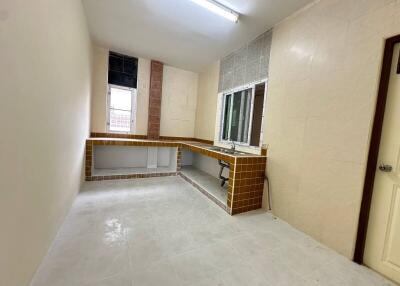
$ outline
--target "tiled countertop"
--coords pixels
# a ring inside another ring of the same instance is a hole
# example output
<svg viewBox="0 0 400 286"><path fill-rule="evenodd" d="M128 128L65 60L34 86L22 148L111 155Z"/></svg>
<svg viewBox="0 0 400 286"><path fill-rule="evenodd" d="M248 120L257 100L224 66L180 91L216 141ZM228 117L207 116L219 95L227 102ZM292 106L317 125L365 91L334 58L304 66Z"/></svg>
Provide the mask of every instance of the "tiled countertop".
<svg viewBox="0 0 400 286"><path fill-rule="evenodd" d="M245 154L229 154L209 149L212 145L207 144L194 141L165 140L158 140L136 139L114 138L96 138L87 138L87 143L95 145L99 145L128 146L139 146L162 147L180 147L217 159L223 160L230 163L234 162L235 158L265 158L266 156L259 155L247 153Z"/></svg>

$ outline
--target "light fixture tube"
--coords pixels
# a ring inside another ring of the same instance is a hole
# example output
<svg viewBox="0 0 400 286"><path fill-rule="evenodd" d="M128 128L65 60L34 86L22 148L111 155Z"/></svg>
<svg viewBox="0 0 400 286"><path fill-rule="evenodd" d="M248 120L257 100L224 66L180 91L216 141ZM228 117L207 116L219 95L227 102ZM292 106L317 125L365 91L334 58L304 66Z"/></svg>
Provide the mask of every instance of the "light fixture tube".
<svg viewBox="0 0 400 286"><path fill-rule="evenodd" d="M231 9L213 0L190 0L193 2L209 10L214 13L219 15L233 22L237 22L239 17L239 14Z"/></svg>

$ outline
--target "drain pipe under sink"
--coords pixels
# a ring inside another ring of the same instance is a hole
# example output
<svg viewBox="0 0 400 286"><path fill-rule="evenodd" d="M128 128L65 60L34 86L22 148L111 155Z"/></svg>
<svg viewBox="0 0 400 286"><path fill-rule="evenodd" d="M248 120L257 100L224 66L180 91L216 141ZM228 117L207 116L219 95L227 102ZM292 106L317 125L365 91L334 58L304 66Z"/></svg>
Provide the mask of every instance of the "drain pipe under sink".
<svg viewBox="0 0 400 286"><path fill-rule="evenodd" d="M221 179L221 186L222 188L225 184L228 179L229 181L229 178L227 178L222 175L224 168L225 168L229 169L230 167L228 163L221 161L223 160L218 160L219 165L221 166L219 174L219 178Z"/></svg>

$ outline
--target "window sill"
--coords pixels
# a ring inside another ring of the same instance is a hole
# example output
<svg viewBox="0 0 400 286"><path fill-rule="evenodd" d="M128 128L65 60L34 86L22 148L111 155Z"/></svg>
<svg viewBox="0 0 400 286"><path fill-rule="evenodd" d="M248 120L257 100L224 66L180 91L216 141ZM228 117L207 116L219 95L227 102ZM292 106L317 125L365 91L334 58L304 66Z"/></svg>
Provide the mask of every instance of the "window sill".
<svg viewBox="0 0 400 286"><path fill-rule="evenodd" d="M235 147L237 151L240 151L249 153L257 155L260 155L261 153L261 147L252 146L241 144L235 143ZM231 143L226 141L220 141L215 143L215 145L219 147L228 148L228 149L232 147Z"/></svg>

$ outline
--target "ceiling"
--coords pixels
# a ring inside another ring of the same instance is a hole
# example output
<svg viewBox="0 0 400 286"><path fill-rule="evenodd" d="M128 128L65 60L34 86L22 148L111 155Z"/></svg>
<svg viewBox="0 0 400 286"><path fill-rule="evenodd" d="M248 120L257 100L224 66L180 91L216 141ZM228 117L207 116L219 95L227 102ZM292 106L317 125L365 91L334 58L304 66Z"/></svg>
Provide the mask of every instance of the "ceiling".
<svg viewBox="0 0 400 286"><path fill-rule="evenodd" d="M134 56L159 60L169 65L193 71L200 71L206 66L225 56L274 26L278 22L312 1L308 0L218 0L223 4L241 14L238 23L231 22L209 11L189 0L83 0L91 35L95 43L119 52Z"/></svg>

